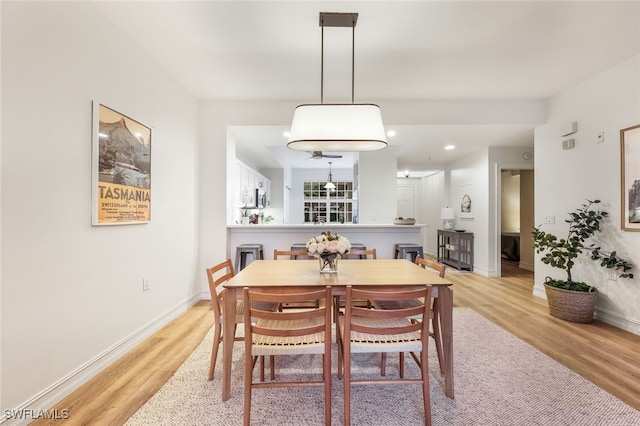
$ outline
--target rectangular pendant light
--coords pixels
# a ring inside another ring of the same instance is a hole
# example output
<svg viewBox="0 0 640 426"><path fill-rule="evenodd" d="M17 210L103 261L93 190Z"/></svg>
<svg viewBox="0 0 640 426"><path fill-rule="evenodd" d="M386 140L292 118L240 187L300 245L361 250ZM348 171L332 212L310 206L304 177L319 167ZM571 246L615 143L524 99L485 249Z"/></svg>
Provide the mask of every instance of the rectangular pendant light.
<svg viewBox="0 0 640 426"><path fill-rule="evenodd" d="M295 110L290 132L288 147L295 150L306 151L331 151L335 152L370 151L382 149L387 146L387 142L380 109L378 105L372 104L304 104L298 106Z"/></svg>
<svg viewBox="0 0 640 426"><path fill-rule="evenodd" d="M354 103L355 69L355 28L358 17L358 13L320 12L319 19L319 24L322 29L321 38L321 91L320 104L304 104L296 107L290 130L289 140L287 146L293 150L306 151L324 151L343 152L372 151L382 149L387 146L387 142L379 106L374 104L358 104ZM324 27L350 27L352 31L351 104L327 104L323 103L324 83Z"/></svg>

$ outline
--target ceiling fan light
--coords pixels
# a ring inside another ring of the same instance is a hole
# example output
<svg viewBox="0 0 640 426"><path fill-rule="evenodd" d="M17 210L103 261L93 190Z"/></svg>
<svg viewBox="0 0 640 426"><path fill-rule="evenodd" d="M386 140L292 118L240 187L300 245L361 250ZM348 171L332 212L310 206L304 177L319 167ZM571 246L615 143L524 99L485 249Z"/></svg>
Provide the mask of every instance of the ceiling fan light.
<svg viewBox="0 0 640 426"><path fill-rule="evenodd" d="M378 105L372 104L302 104L295 109L287 146L292 149L302 151L332 151L341 152L372 151L382 149L388 146L380 109Z"/></svg>

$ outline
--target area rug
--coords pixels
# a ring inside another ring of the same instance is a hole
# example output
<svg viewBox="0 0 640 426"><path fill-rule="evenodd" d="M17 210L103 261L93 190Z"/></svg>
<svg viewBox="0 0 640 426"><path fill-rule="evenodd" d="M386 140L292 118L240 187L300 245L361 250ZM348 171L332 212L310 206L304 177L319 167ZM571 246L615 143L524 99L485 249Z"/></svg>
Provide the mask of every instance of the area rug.
<svg viewBox="0 0 640 426"><path fill-rule="evenodd" d="M434 347L430 347L431 405L434 425L545 425L594 425L640 425L640 411L634 409L468 308L454 308L454 363L455 399L447 398L443 392L443 377L440 373ZM232 375L232 398L224 403L221 399L221 363L219 358L214 382L207 381L212 335L210 331L203 342L163 387L127 421L126 425L241 425L243 409L243 342L235 343ZM361 386L352 388L352 425L415 425L424 423L420 385L386 386ZM253 391L252 425L323 425L323 389L319 388L257 389ZM281 358L276 362L277 378L288 378L321 371L321 357L306 356ZM332 400L332 424L343 424L343 382L336 377L336 350L334 342ZM352 368L360 376L379 377L379 354L355 354ZM397 357L388 356L387 377L397 376ZM411 358L407 357L405 374L419 377L419 370Z"/></svg>

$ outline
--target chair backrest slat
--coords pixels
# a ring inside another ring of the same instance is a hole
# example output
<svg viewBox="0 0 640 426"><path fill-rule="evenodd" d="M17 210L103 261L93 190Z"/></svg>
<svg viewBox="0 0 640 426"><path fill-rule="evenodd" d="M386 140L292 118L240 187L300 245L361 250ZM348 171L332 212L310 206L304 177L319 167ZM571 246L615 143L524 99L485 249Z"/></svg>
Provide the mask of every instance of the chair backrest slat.
<svg viewBox="0 0 640 426"><path fill-rule="evenodd" d="M425 336L429 337L429 322L431 303L425 303L421 305L395 309L370 309L354 306L352 302L356 298L364 298L379 301L397 301L417 299L431 300L432 294L432 286L426 285L422 288L402 289L397 292L384 291L372 289L363 290L347 286L346 291L345 316L345 332L355 331L383 335L390 335L421 331ZM380 319L382 324L389 319L401 319L406 318L406 325L385 326L376 324L375 320ZM351 319L358 316L368 318L373 324L366 326L358 325ZM409 321L410 317L414 320L417 316L420 320L426 318L426 321Z"/></svg>
<svg viewBox="0 0 640 426"><path fill-rule="evenodd" d="M364 258L369 258L367 257L371 256L371 259L377 259L377 253L375 247L374 249L370 249L362 250L358 249L350 250L346 255L350 258L355 258L355 256L364 256Z"/></svg>
<svg viewBox="0 0 640 426"><path fill-rule="evenodd" d="M230 279L235 276L233 264L229 257L227 260L206 269L208 279L211 298L211 302L216 318L220 318L222 314L220 303L220 301L224 292L223 284Z"/></svg>
<svg viewBox="0 0 640 426"><path fill-rule="evenodd" d="M289 256L289 260L295 260L299 258L308 259L312 257L308 254L306 250L282 250L274 249L274 260L278 260L279 256Z"/></svg>
<svg viewBox="0 0 640 426"><path fill-rule="evenodd" d="M330 306L331 294L331 287L327 286L326 288L304 292L292 293L287 293L281 289L250 289L246 287L243 290L244 311L246 332L268 336L302 336L327 331L330 335L331 317L331 311L325 307ZM276 302L284 304L291 303L313 301L321 301L318 307L291 311L264 311L254 307L255 302ZM268 321L259 326L252 322L252 319L259 319L279 321L290 321L291 327L285 330L280 327L271 329L267 326ZM301 325L301 320L313 320L317 321L304 322L305 326Z"/></svg>
<svg viewBox="0 0 640 426"><path fill-rule="evenodd" d="M433 260L424 258L417 256L415 262L418 265L424 268L429 268L433 269L438 272L440 277L444 278L445 275L446 265Z"/></svg>

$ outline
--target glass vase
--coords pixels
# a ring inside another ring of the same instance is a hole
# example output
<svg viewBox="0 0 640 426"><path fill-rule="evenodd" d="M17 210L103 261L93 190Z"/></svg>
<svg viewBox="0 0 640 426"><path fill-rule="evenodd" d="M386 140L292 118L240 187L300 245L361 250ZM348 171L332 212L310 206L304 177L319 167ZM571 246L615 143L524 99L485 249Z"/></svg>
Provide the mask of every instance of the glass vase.
<svg viewBox="0 0 640 426"><path fill-rule="evenodd" d="M319 262L319 272L325 274L336 274L338 270L338 260L340 257L338 253L332 253L330 254L322 254L318 256Z"/></svg>

